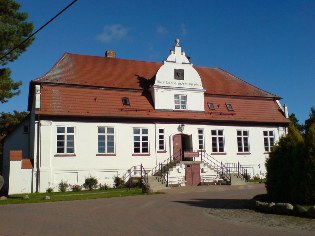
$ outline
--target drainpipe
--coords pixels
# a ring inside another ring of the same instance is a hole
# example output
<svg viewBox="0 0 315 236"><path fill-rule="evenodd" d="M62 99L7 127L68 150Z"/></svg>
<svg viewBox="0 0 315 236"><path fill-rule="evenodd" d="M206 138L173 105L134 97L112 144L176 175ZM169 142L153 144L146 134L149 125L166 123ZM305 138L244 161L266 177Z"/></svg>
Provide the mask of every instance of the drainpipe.
<svg viewBox="0 0 315 236"><path fill-rule="evenodd" d="M40 130L40 115L38 115L37 126L37 143L36 152L37 150L36 157L36 165L37 171L36 175L37 179L36 186L36 192L39 192L40 182L40 140L41 136L39 135L41 135Z"/></svg>

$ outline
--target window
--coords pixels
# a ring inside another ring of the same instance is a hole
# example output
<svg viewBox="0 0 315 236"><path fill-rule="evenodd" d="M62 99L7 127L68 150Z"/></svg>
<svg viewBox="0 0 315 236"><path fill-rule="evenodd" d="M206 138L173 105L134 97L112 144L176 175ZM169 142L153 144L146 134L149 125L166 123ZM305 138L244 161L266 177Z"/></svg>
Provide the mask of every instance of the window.
<svg viewBox="0 0 315 236"><path fill-rule="evenodd" d="M249 152L249 131L239 130L237 132L237 138L238 152Z"/></svg>
<svg viewBox="0 0 315 236"><path fill-rule="evenodd" d="M184 69L174 69L174 79L177 80L184 80Z"/></svg>
<svg viewBox="0 0 315 236"><path fill-rule="evenodd" d="M204 150L204 130L202 129L198 129L198 144L199 150Z"/></svg>
<svg viewBox="0 0 315 236"><path fill-rule="evenodd" d="M98 127L98 153L113 154L115 153L115 137L114 128L112 127Z"/></svg>
<svg viewBox="0 0 315 236"><path fill-rule="evenodd" d="M226 106L229 111L234 111L232 104L228 104L227 102Z"/></svg>
<svg viewBox="0 0 315 236"><path fill-rule="evenodd" d="M148 133L148 129L146 128L135 128L133 129L134 139L134 153L138 153L140 154L145 153L143 154L149 153L149 146Z"/></svg>
<svg viewBox="0 0 315 236"><path fill-rule="evenodd" d="M211 110L215 110L214 104L212 103L207 103L209 109Z"/></svg>
<svg viewBox="0 0 315 236"><path fill-rule="evenodd" d="M73 154L74 152L74 127L57 127L57 153L69 153Z"/></svg>
<svg viewBox="0 0 315 236"><path fill-rule="evenodd" d="M187 108L187 95L185 95L175 94L174 97L175 105L175 109L178 110L186 110Z"/></svg>
<svg viewBox="0 0 315 236"><path fill-rule="evenodd" d="M164 129L159 129L158 132L158 143L159 147L158 145L158 150L163 151L165 150L165 142Z"/></svg>
<svg viewBox="0 0 315 236"><path fill-rule="evenodd" d="M223 130L211 130L212 140L212 152L224 152L224 139Z"/></svg>
<svg viewBox="0 0 315 236"><path fill-rule="evenodd" d="M128 97L123 97L122 99L122 103L123 105L127 105L130 106L130 102Z"/></svg>
<svg viewBox="0 0 315 236"><path fill-rule="evenodd" d="M274 131L263 131L264 139L264 147L266 152L270 152L272 147L274 146Z"/></svg>

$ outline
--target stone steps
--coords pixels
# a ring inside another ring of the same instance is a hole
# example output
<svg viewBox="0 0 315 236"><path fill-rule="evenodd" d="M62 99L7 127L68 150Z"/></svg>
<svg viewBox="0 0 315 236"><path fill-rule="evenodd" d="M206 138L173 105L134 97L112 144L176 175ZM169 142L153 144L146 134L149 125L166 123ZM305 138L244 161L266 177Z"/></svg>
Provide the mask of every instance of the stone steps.
<svg viewBox="0 0 315 236"><path fill-rule="evenodd" d="M165 181L160 178L162 177L156 176L149 176L148 179L148 183L150 187L150 189L154 192L156 192L160 190L168 189L171 187L166 187L166 183L163 182Z"/></svg>

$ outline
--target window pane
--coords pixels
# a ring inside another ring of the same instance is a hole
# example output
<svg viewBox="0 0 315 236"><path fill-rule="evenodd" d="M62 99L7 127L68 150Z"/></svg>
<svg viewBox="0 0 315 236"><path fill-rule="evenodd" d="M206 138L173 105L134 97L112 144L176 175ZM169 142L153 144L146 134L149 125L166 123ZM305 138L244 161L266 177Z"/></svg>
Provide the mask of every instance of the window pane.
<svg viewBox="0 0 315 236"><path fill-rule="evenodd" d="M98 127L98 133L105 133L105 127Z"/></svg>
<svg viewBox="0 0 315 236"><path fill-rule="evenodd" d="M63 135L57 135L57 140L59 141L63 141L65 138L65 136Z"/></svg>
<svg viewBox="0 0 315 236"><path fill-rule="evenodd" d="M114 142L114 136L112 135L108 135L107 137L107 141L110 142Z"/></svg>
<svg viewBox="0 0 315 236"><path fill-rule="evenodd" d="M134 147L140 147L140 142L134 142Z"/></svg>
<svg viewBox="0 0 315 236"><path fill-rule="evenodd" d="M57 141L57 148L64 148L64 142L62 141Z"/></svg>
<svg viewBox="0 0 315 236"><path fill-rule="evenodd" d="M148 142L143 142L142 145L142 147L148 147Z"/></svg>
<svg viewBox="0 0 315 236"><path fill-rule="evenodd" d="M107 151L107 153L114 153L114 146L108 146Z"/></svg>
<svg viewBox="0 0 315 236"><path fill-rule="evenodd" d="M140 153L140 147L135 147L134 149L134 153Z"/></svg>
<svg viewBox="0 0 315 236"><path fill-rule="evenodd" d="M263 131L263 135L266 136L268 136L268 132L267 131Z"/></svg>
<svg viewBox="0 0 315 236"><path fill-rule="evenodd" d="M179 100L179 95L174 95L174 99L177 100Z"/></svg>
<svg viewBox="0 0 315 236"><path fill-rule="evenodd" d="M159 133L162 133L160 134L164 133L164 129L159 129Z"/></svg>
<svg viewBox="0 0 315 236"><path fill-rule="evenodd" d="M203 130L200 130L199 128L198 133L199 134L203 134Z"/></svg>
<svg viewBox="0 0 315 236"><path fill-rule="evenodd" d="M143 153L148 153L148 148L147 147L143 147L142 150Z"/></svg>
<svg viewBox="0 0 315 236"><path fill-rule="evenodd" d="M134 136L134 141L140 141L140 136Z"/></svg>
<svg viewBox="0 0 315 236"><path fill-rule="evenodd" d="M107 128L107 133L110 134L114 134L114 128Z"/></svg>
<svg viewBox="0 0 315 236"><path fill-rule="evenodd" d="M57 153L64 153L64 148L62 147L58 148L60 147L57 148Z"/></svg>
<svg viewBox="0 0 315 236"><path fill-rule="evenodd" d="M241 136L242 134L242 132L241 131L237 131L237 136Z"/></svg>
<svg viewBox="0 0 315 236"><path fill-rule="evenodd" d="M273 131L269 131L269 136L273 136Z"/></svg>
<svg viewBox="0 0 315 236"><path fill-rule="evenodd" d="M134 134L140 134L140 129L136 128L138 129L134 129Z"/></svg>
<svg viewBox="0 0 315 236"><path fill-rule="evenodd" d="M67 148L67 153L74 153L74 148L70 147Z"/></svg>
<svg viewBox="0 0 315 236"><path fill-rule="evenodd" d="M148 134L148 129L142 129L142 134Z"/></svg>
<svg viewBox="0 0 315 236"><path fill-rule="evenodd" d="M105 135L98 135L98 141L101 142L105 142Z"/></svg>
<svg viewBox="0 0 315 236"><path fill-rule="evenodd" d="M211 135L216 135L216 130L211 130Z"/></svg>
<svg viewBox="0 0 315 236"><path fill-rule="evenodd" d="M223 130L218 130L218 135L223 135Z"/></svg>
<svg viewBox="0 0 315 236"><path fill-rule="evenodd" d="M99 146L98 149L98 153L105 153L105 147L103 146Z"/></svg>
<svg viewBox="0 0 315 236"><path fill-rule="evenodd" d="M67 127L67 133L74 133L74 127Z"/></svg>
<svg viewBox="0 0 315 236"><path fill-rule="evenodd" d="M67 135L67 140L70 141L74 141L74 135Z"/></svg>
<svg viewBox="0 0 315 236"><path fill-rule="evenodd" d="M248 131L243 131L243 135L246 136L248 136Z"/></svg>
<svg viewBox="0 0 315 236"><path fill-rule="evenodd" d="M65 127L57 127L57 133L65 133Z"/></svg>

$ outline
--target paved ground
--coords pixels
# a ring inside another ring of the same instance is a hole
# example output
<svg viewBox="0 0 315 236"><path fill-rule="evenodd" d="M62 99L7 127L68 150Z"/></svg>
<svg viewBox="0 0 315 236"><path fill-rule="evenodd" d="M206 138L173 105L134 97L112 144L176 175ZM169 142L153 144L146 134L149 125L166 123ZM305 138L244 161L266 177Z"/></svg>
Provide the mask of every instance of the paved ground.
<svg viewBox="0 0 315 236"><path fill-rule="evenodd" d="M303 231L293 228L270 227L219 218L211 213L211 209L242 209L243 199L250 199L254 196L265 192L264 185L255 184L243 186L207 186L187 188L179 188L168 190L166 194L153 195L79 201L15 205L0 205L0 235L243 235L315 235L310 231Z"/></svg>

